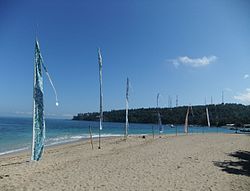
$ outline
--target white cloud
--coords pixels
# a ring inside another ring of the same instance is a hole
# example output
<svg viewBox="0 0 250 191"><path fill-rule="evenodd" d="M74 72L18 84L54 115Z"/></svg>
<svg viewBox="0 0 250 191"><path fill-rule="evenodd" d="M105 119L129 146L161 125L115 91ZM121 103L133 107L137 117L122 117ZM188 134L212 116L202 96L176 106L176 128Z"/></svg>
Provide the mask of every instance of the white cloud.
<svg viewBox="0 0 250 191"><path fill-rule="evenodd" d="M239 93L238 95L234 96L234 99L238 100L245 104L250 104L250 88L247 88L244 93Z"/></svg>
<svg viewBox="0 0 250 191"><path fill-rule="evenodd" d="M243 78L245 79L249 78L249 74L245 74Z"/></svg>
<svg viewBox="0 0 250 191"><path fill-rule="evenodd" d="M177 59L169 60L169 62L170 62L176 67L177 67L182 64L183 65L185 65L193 67L201 67L206 66L217 60L217 57L215 56L211 56L207 57L205 56L201 58L189 58L188 56L184 56L182 57L178 57Z"/></svg>

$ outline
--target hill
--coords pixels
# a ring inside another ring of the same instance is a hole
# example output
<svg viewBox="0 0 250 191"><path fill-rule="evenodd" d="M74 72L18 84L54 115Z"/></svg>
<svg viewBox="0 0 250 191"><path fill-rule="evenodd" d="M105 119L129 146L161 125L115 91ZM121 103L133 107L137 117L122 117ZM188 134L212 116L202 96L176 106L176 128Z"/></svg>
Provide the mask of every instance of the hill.
<svg viewBox="0 0 250 191"><path fill-rule="evenodd" d="M250 106L246 106L241 104L220 104L216 105L207 105L209 112L210 118L210 122L212 126L222 126L228 124L234 124L237 126L241 126L244 124L250 124ZM168 108L159 108L163 125L164 124L184 124L186 114L188 106L180 106L182 107ZM132 123L157 123L157 108L141 108L137 109L129 109L129 121ZM206 106L202 105L192 106L192 109L189 115L189 124L196 125L207 125L206 114L205 110ZM104 121L113 122L125 122L125 110L112 110L104 112ZM95 112L91 113L80 113L76 116L73 117L73 120L77 120L98 121L99 113Z"/></svg>

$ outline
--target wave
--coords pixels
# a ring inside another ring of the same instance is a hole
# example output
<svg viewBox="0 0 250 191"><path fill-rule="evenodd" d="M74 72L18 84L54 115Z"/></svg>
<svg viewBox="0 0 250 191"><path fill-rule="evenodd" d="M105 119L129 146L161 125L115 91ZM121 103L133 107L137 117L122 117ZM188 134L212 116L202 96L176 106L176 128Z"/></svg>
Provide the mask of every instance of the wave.
<svg viewBox="0 0 250 191"><path fill-rule="evenodd" d="M45 146L50 146L59 144L63 144L64 143L76 141L82 139L86 138L88 137L78 135L74 136L66 135L65 136L57 137L49 138L45 140Z"/></svg>
<svg viewBox="0 0 250 191"><path fill-rule="evenodd" d="M50 137L45 140L45 146L51 146L61 144L65 144L71 142L77 141L83 139L89 139L89 134L85 134L81 135L67 135L56 137ZM30 147L26 147L19 148L11 150L3 151L5 152L0 152L0 156L3 155L14 153L30 149ZM121 134L101 134L101 136L102 138L107 137L115 137L124 136ZM92 137L94 138L98 138L99 136L99 134L93 134Z"/></svg>
<svg viewBox="0 0 250 191"><path fill-rule="evenodd" d="M65 143L77 141L83 139L88 139L90 138L89 134L85 134L81 135L67 135L59 137L56 137L48 138L45 143L46 146L50 146L54 145L63 144ZM124 135L121 134L101 134L101 136L102 138L107 137L119 137ZM92 137L94 138L98 138L99 136L99 134L93 134Z"/></svg>
<svg viewBox="0 0 250 191"><path fill-rule="evenodd" d="M30 148L28 147L24 147L22 148L16 149L7 151L0 153L0 156L3 155L14 153L22 151L27 150Z"/></svg>
<svg viewBox="0 0 250 191"><path fill-rule="evenodd" d="M125 136L123 134L101 134L101 137L118 137ZM98 138L99 136L99 134L95 134L91 136L94 138ZM89 134L88 137L89 139Z"/></svg>

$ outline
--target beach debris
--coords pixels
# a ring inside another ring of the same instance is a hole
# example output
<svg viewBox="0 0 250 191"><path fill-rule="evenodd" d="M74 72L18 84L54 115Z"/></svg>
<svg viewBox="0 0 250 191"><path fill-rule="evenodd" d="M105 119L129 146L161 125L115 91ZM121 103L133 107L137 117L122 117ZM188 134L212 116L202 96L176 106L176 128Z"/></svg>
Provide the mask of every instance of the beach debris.
<svg viewBox="0 0 250 191"><path fill-rule="evenodd" d="M11 175L6 174L4 175L0 175L0 179L6 178L10 176Z"/></svg>

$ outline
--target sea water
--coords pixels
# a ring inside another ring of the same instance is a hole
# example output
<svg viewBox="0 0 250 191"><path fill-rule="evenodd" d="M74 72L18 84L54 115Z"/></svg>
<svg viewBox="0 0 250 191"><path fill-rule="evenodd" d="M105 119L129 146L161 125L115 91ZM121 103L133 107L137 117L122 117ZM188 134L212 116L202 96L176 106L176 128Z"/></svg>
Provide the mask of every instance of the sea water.
<svg viewBox="0 0 250 191"><path fill-rule="evenodd" d="M99 122L83 121L75 121L67 119L45 119L46 129L46 140L45 142L46 146L65 143L89 138L89 127L91 127L93 138L98 137L99 133ZM11 153L24 150L31 149L32 137L32 118L24 118L4 117L0 117L0 155ZM101 137L120 136L124 136L124 132L125 124L121 123L103 122L103 129L101 132ZM135 124L131 123L128 130L129 134L139 135L146 134L150 134L154 131L155 135L159 134L159 129L158 125L154 124ZM189 133L214 133L218 132L223 133L235 133L227 128L222 128L210 127L212 128L197 126L190 126L189 129ZM184 125L178 125L173 127L165 125L163 125L164 129L164 134L175 134L176 132L183 133L184 129Z"/></svg>

